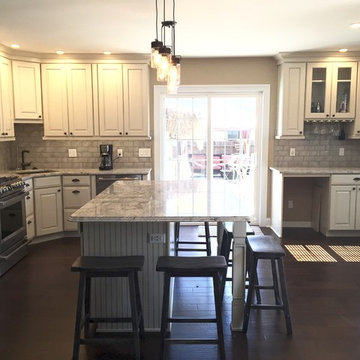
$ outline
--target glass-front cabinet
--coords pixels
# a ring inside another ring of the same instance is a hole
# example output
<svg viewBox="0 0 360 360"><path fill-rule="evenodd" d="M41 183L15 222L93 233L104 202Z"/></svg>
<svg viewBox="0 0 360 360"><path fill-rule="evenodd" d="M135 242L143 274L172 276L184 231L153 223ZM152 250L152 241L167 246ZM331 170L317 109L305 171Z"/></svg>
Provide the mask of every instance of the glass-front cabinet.
<svg viewBox="0 0 360 360"><path fill-rule="evenodd" d="M353 119L355 115L356 78L357 74L357 62L336 62L334 63L307 63L306 93L305 110L305 118L308 119L330 120L335 119Z"/></svg>

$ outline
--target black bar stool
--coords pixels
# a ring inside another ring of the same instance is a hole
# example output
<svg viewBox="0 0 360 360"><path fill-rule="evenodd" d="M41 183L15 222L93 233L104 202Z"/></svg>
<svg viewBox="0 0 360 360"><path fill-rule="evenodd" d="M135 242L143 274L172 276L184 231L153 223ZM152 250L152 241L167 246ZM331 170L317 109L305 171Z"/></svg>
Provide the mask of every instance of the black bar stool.
<svg viewBox="0 0 360 360"><path fill-rule="evenodd" d="M191 257L180 257L162 256L158 258L156 270L164 272L164 287L161 326L161 359L164 360L166 351L165 343L198 344L217 344L220 351L221 359L225 360L225 354L223 328L221 311L222 307L221 294L221 286L222 278L226 276L226 272L227 266L225 258L221 256ZM196 318L174 317L169 317L169 302L170 280L173 277L213 277L216 318ZM217 339L172 339L167 337L166 334L169 323L217 323Z"/></svg>
<svg viewBox="0 0 360 360"><path fill-rule="evenodd" d="M284 272L283 259L285 252L281 245L274 240L272 236L266 236L249 236L246 241L249 253L250 267L249 271L250 275L249 286L244 311L243 332L246 333L247 331L250 313L250 309L257 309L274 310L278 309L283 311L284 313L286 325L288 335L292 334L292 328L287 294L285 274ZM272 268L273 284L268 286L259 285L257 277L257 264L260 259L270 260ZM273 289L275 296L275 305L269 304L252 304L253 293L255 289ZM278 277L279 275L280 283L281 295L279 289Z"/></svg>
<svg viewBox="0 0 360 360"><path fill-rule="evenodd" d="M81 256L76 259L71 268L71 271L80 273L74 340L73 355L73 360L77 360L79 355L79 348L80 344L118 343L120 338L101 337L91 337L89 329L90 323L102 323L106 322L119 323L132 323L133 338L135 349L136 359L140 360L140 337L144 337L144 326L138 278L138 271L142 270L144 262L144 256L130 256L108 257L86 256ZM104 278L111 277L127 277L129 280L129 287L131 311L131 317L115 318L90 318L90 311L91 278L100 277ZM81 332L84 327L84 338L81 338Z"/></svg>
<svg viewBox="0 0 360 360"><path fill-rule="evenodd" d="M192 241L188 240L184 241L179 239L180 227L180 222L175 222L175 256L178 256L179 251L184 251L199 252L197 251L206 252L207 256L211 256L211 248L210 233L209 222L204 222L205 234L205 241ZM192 248L180 247L181 244L190 245L206 245L205 248L197 249L199 248Z"/></svg>

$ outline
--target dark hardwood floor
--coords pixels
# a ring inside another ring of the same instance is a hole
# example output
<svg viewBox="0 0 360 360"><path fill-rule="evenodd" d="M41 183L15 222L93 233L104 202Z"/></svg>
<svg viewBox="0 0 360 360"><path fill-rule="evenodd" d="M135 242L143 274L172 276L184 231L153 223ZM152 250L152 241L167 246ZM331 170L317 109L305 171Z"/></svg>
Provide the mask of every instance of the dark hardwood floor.
<svg viewBox="0 0 360 360"><path fill-rule="evenodd" d="M231 294L230 283L227 284L224 305L224 325L227 359L272 360L290 359L294 360L315 359L319 360L360 359L360 262L345 262L329 245L345 245L360 246L360 239L328 239L309 230L298 229L286 232L283 241L284 245L318 245L333 258L336 262L299 262L288 252L285 263L293 326L293 335L287 337L282 313L274 311L251 311L248 333L230 332ZM70 266L79 253L79 239L62 239L31 246L30 254L0 279L0 360L64 360L71 359L78 276L70 271ZM206 279L180 279L175 285L175 313L184 315L188 314L207 315L213 312L212 284ZM81 360L133 359L131 341L124 341L121 345L104 347L81 347ZM218 358L216 345L172 345L168 352L168 359L175 360L185 359L210 360ZM216 336L216 330L213 324L189 325L177 324L172 331L172 336ZM159 337L155 334L147 334L142 346L143 360L158 359ZM267 264L260 264L260 280L267 280L269 271ZM360 249L354 248L360 261ZM263 297L273 298L270 292ZM272 233L267 229L262 229L264 233Z"/></svg>

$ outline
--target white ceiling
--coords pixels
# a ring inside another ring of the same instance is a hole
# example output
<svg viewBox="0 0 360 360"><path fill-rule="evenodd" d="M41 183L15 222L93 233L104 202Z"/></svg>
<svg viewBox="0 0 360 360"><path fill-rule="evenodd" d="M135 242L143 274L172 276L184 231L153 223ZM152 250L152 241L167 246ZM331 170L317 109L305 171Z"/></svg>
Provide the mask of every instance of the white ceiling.
<svg viewBox="0 0 360 360"><path fill-rule="evenodd" d="M360 50L360 30L349 29L349 24L360 21L360 0L272 0L176 0L176 52L184 56L256 56L273 55L280 52L323 50L337 50L344 47L354 50ZM155 0L0 0L0 43L6 46L16 43L21 44L21 50L39 52L52 52L60 48L68 53L100 53L107 50L117 53L148 53L151 41L155 39ZM167 8L171 8L172 0L166 0ZM158 0L161 8L163 0Z"/></svg>

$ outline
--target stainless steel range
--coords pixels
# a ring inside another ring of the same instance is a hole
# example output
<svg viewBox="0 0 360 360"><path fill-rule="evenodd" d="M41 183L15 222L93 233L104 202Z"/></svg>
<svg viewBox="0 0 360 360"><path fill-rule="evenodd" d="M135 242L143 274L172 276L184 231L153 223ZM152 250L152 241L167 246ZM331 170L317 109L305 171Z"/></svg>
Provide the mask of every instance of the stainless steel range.
<svg viewBox="0 0 360 360"><path fill-rule="evenodd" d="M11 267L24 257L28 251L28 244L29 242L26 237L26 229L25 196L28 194L25 189L25 183L18 177L13 177L0 177L0 276L2 275Z"/></svg>

